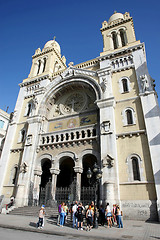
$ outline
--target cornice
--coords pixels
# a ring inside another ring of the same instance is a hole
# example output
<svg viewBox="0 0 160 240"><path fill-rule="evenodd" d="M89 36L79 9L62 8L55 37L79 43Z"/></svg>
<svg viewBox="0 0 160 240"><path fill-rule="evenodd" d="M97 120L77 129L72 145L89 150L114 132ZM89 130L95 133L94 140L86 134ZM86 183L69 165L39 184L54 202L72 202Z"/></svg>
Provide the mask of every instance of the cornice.
<svg viewBox="0 0 160 240"><path fill-rule="evenodd" d="M126 132L118 134L116 134L116 137L117 139L121 137L122 138L128 137L132 137L134 135L139 136L141 134L146 134L146 130L142 129L144 130L130 131L132 132Z"/></svg>
<svg viewBox="0 0 160 240"><path fill-rule="evenodd" d="M98 61L103 61L109 59L110 59L123 55L127 53L130 53L139 49L145 48L144 47L144 43L141 43L134 46L128 47L127 47L111 53L98 57L97 58Z"/></svg>
<svg viewBox="0 0 160 240"><path fill-rule="evenodd" d="M119 21L115 20L116 21L111 24L105 27L100 29L101 33L102 32L109 29L114 27L125 23L130 21L134 21L133 20L131 16L130 18L122 20Z"/></svg>
<svg viewBox="0 0 160 240"><path fill-rule="evenodd" d="M50 75L49 74L39 77L33 79L25 82L23 84L23 82L18 85L21 87L28 86L28 85L39 82L43 80L49 78L47 79L51 80Z"/></svg>
<svg viewBox="0 0 160 240"><path fill-rule="evenodd" d="M97 58L91 60L78 64L73 66L73 67L78 68L83 68L90 67L95 65L99 62Z"/></svg>
<svg viewBox="0 0 160 240"><path fill-rule="evenodd" d="M122 103L128 101L126 102L130 101L135 100L140 98L137 96L136 97L126 98L127 99L116 100L116 105L118 103Z"/></svg>

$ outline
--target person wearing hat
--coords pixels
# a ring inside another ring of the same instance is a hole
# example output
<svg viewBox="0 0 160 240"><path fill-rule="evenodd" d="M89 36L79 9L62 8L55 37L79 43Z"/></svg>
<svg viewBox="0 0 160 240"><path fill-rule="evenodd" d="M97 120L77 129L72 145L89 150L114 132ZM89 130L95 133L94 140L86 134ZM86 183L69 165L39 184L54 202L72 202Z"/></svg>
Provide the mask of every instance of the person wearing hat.
<svg viewBox="0 0 160 240"><path fill-rule="evenodd" d="M45 206L43 204L39 212L39 220L37 224L38 229L42 229L44 225L44 221L45 209L44 211Z"/></svg>

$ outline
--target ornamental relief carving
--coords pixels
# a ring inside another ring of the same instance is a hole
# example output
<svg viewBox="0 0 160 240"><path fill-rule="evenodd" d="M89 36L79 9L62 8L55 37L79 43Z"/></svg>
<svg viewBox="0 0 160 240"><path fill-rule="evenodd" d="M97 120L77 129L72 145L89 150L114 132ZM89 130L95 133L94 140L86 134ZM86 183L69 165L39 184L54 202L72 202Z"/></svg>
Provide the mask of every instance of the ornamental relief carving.
<svg viewBox="0 0 160 240"><path fill-rule="evenodd" d="M89 109L91 109L95 108L95 104L94 103L95 99L92 93L87 93L84 91L75 91L62 97L55 102L52 111L52 116L50 117L56 117L61 115L65 115L69 114L76 113Z"/></svg>

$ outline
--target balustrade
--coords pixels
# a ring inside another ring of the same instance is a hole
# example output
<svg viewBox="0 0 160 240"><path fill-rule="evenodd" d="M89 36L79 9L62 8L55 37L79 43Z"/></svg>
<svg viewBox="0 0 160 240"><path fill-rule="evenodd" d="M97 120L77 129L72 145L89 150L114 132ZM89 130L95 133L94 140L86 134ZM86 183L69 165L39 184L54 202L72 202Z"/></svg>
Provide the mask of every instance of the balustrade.
<svg viewBox="0 0 160 240"><path fill-rule="evenodd" d="M97 134L97 131L95 126L91 126L93 127L86 127L84 130L84 127L82 131L82 129L74 130L69 130L58 132L46 133L41 135L40 144L45 146L46 145L63 143L67 142L71 142L84 140L88 140L96 138Z"/></svg>
<svg viewBox="0 0 160 240"><path fill-rule="evenodd" d="M127 57L122 57L118 59L113 60L112 63L112 67L114 70L119 69L124 67L128 67L132 65L133 64L133 60L132 56L125 56Z"/></svg>

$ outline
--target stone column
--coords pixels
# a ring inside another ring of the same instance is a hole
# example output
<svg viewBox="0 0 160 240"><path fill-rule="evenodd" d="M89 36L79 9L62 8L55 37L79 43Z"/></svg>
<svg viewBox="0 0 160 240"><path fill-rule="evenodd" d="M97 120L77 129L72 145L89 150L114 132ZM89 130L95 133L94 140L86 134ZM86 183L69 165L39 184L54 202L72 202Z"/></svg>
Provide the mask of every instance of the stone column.
<svg viewBox="0 0 160 240"><path fill-rule="evenodd" d="M108 201L109 202L111 206L115 203L115 193L114 195L115 191L115 183L107 182L105 182L103 186L103 200L105 203L105 205Z"/></svg>
<svg viewBox="0 0 160 240"><path fill-rule="evenodd" d="M44 61L45 60L41 59L41 63L39 73L40 75L43 71L44 65Z"/></svg>
<svg viewBox="0 0 160 240"><path fill-rule="evenodd" d="M118 47L122 47L122 41L120 36L120 32L118 32L117 35L118 43Z"/></svg>
<svg viewBox="0 0 160 240"><path fill-rule="evenodd" d="M57 176L60 172L60 170L59 169L51 168L50 171L52 175L52 185L51 192L52 200L55 201L56 186L57 180Z"/></svg>
<svg viewBox="0 0 160 240"><path fill-rule="evenodd" d="M40 188L41 179L42 171L40 170L36 170L35 168L34 173L34 181L33 196L33 201L34 205L35 205L37 206L39 202L39 198Z"/></svg>
<svg viewBox="0 0 160 240"><path fill-rule="evenodd" d="M112 35L109 35L110 45L110 50L114 50L113 40Z"/></svg>
<svg viewBox="0 0 160 240"><path fill-rule="evenodd" d="M75 169L74 170L76 173L77 177L76 180L77 178L76 187L76 193L77 201L80 201L81 197L81 175L83 171L83 169L81 167L77 166L73 168Z"/></svg>

